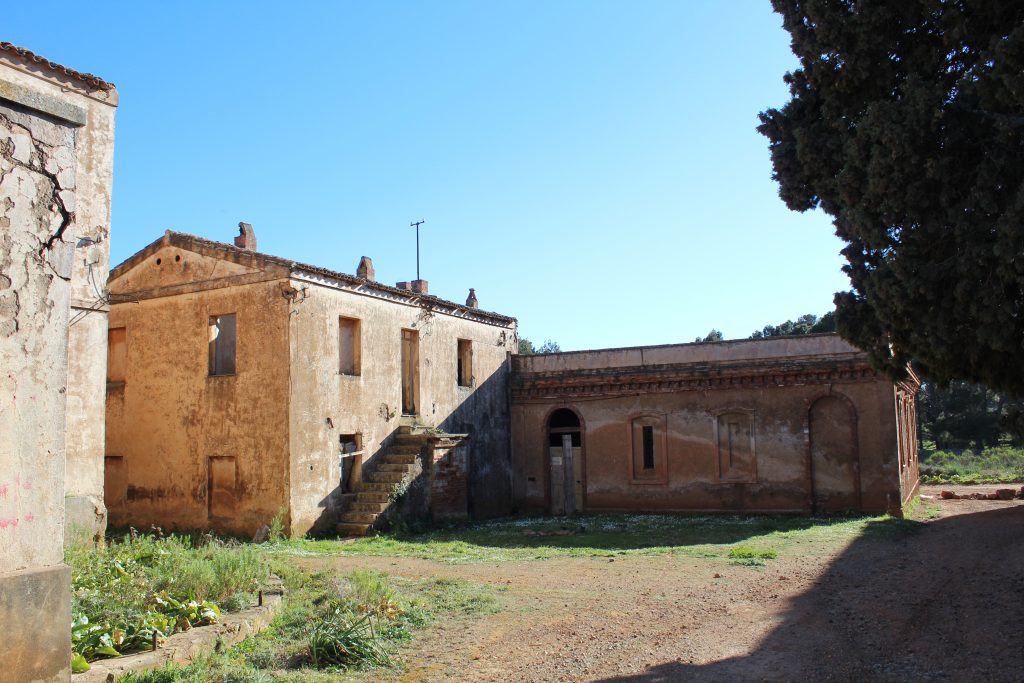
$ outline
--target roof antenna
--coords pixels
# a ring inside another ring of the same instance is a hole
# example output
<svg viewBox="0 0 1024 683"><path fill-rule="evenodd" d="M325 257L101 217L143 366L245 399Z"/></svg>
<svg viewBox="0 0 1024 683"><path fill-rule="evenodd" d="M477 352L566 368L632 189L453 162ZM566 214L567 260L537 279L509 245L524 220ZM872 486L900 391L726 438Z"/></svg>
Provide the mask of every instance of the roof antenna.
<svg viewBox="0 0 1024 683"><path fill-rule="evenodd" d="M419 237L419 229L421 224L425 223L424 219L410 223L410 227L416 227L416 279L420 281L420 260Z"/></svg>

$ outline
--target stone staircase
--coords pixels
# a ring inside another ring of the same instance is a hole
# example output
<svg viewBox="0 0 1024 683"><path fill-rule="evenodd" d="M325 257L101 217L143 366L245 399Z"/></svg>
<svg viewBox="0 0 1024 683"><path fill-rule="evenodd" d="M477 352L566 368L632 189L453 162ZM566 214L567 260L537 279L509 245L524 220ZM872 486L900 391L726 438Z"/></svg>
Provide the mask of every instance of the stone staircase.
<svg viewBox="0 0 1024 683"><path fill-rule="evenodd" d="M363 536L370 532L380 516L390 506L390 495L395 486L408 478L414 477L421 471L417 459L428 440L429 435L423 427L401 426L393 441L385 453L377 458L374 465L363 469L362 478L354 497L345 511L341 513L337 531L340 536Z"/></svg>

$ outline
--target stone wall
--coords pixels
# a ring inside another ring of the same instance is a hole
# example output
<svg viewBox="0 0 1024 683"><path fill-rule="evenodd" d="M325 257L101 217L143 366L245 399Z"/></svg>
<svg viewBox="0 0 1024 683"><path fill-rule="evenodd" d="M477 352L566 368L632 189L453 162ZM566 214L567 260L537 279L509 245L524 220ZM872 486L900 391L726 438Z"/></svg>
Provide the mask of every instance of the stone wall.
<svg viewBox="0 0 1024 683"><path fill-rule="evenodd" d="M850 509L897 513L917 482L901 475L893 384L873 372L862 354L833 335L811 337L655 347L515 357L513 367L513 443L516 505L520 510L550 510L558 498L561 448L554 445L549 426L555 410L568 409L580 422L577 508L588 510L632 510L822 512Z"/></svg>
<svg viewBox="0 0 1024 683"><path fill-rule="evenodd" d="M7 639L0 651L0 676L6 680L67 680L70 675L70 570L63 564L66 422L68 400L68 327L77 237L95 186L83 184L80 169L95 162L93 98L89 91L50 68L4 50L0 55L0 364L3 401L0 405L0 567L0 622L6 626ZM109 195L109 176L103 190ZM116 90L109 93L116 103Z"/></svg>
<svg viewBox="0 0 1024 683"><path fill-rule="evenodd" d="M470 512L480 518L509 512L511 487L507 400L509 357L516 340L515 325L451 315L417 303L395 300L324 279L320 282L293 279L291 286L297 293L291 315L292 417L291 446L292 532L331 527L339 500L339 437L358 433L364 452L363 468L372 468L396 435L399 425L414 423L453 433L472 433L465 451ZM401 331L416 330L419 341L419 413L413 418L402 418ZM361 356L358 374L344 374L339 367L339 321L342 317L360 321ZM457 352L459 339L472 343L472 386L459 386L457 379Z"/></svg>
<svg viewBox="0 0 1024 683"><path fill-rule="evenodd" d="M107 390L107 502L111 525L188 529L209 528L250 535L288 505L289 380L288 349L289 302L282 294L283 282L272 273L266 274L168 245L152 252L123 278L114 278L109 285L117 298L129 291L129 302L113 303L109 323L112 330L123 330L126 375L111 380ZM211 377L209 365L210 318L234 313L237 322L234 372ZM254 281L232 287L212 286L207 278L215 269L229 276L248 277ZM177 286L168 296L155 295Z"/></svg>

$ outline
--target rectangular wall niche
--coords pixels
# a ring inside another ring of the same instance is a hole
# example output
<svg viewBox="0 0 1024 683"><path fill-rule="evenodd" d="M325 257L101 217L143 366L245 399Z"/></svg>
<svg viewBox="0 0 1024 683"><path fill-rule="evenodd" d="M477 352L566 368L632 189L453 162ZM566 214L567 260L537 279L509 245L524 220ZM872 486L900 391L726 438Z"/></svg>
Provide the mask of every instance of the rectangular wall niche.
<svg viewBox="0 0 1024 683"><path fill-rule="evenodd" d="M234 375L236 371L236 319L234 313L225 315L213 316L209 317L209 372L210 376Z"/></svg>
<svg viewBox="0 0 1024 683"><path fill-rule="evenodd" d="M754 445L753 414L748 412L733 411L717 415L716 425L720 482L756 482L756 459Z"/></svg>
<svg viewBox="0 0 1024 683"><path fill-rule="evenodd" d="M641 415L633 418L630 423L631 449L631 483L652 484L667 484L667 433L664 415Z"/></svg>
<svg viewBox="0 0 1024 683"><path fill-rule="evenodd" d="M357 376L361 374L361 330L360 320L353 318L339 317L339 352L340 364L339 371L341 375Z"/></svg>
<svg viewBox="0 0 1024 683"><path fill-rule="evenodd" d="M211 456L209 460L208 477L208 513L210 518L230 518L235 516L236 508L237 474L235 456Z"/></svg>
<svg viewBox="0 0 1024 683"><path fill-rule="evenodd" d="M124 382L126 378L127 360L126 335L126 328L121 327L117 328L109 328L108 334L107 382L112 383Z"/></svg>

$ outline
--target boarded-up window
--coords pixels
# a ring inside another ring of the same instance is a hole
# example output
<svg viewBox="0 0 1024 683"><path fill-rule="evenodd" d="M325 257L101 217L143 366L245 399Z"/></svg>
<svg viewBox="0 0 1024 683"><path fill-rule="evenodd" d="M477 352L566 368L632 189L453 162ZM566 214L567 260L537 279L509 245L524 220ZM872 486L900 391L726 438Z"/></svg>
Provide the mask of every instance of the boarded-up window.
<svg viewBox="0 0 1024 683"><path fill-rule="evenodd" d="M219 375L235 375L236 367L236 319L234 314L218 315L209 318L209 372L210 376Z"/></svg>
<svg viewBox="0 0 1024 683"><path fill-rule="evenodd" d="M630 422L631 444L632 455L631 460L632 478L634 482L645 483L663 483L667 481L665 418L660 415L637 416Z"/></svg>
<svg viewBox="0 0 1024 683"><path fill-rule="evenodd" d="M457 381L458 385L467 387L472 386L473 375L472 364L472 340L459 339L457 347Z"/></svg>
<svg viewBox="0 0 1024 683"><path fill-rule="evenodd" d="M756 463L751 413L729 412L718 415L716 426L717 433L720 481L737 482L752 482L756 480Z"/></svg>
<svg viewBox="0 0 1024 683"><path fill-rule="evenodd" d="M125 459L123 456L109 456L105 457L104 482L104 500L108 508L116 508L123 505L126 497L128 481Z"/></svg>
<svg viewBox="0 0 1024 683"><path fill-rule="evenodd" d="M361 369L361 328L360 321L353 318L339 317L339 355L340 361L339 372L343 375L361 375Z"/></svg>
<svg viewBox="0 0 1024 683"><path fill-rule="evenodd" d="M126 334L126 328L121 327L117 328L109 328L108 334L107 382L124 382L126 377L127 361Z"/></svg>
<svg viewBox="0 0 1024 683"><path fill-rule="evenodd" d="M210 517L234 517L236 510L236 469L235 456L211 456L209 460L208 481L208 509Z"/></svg>

